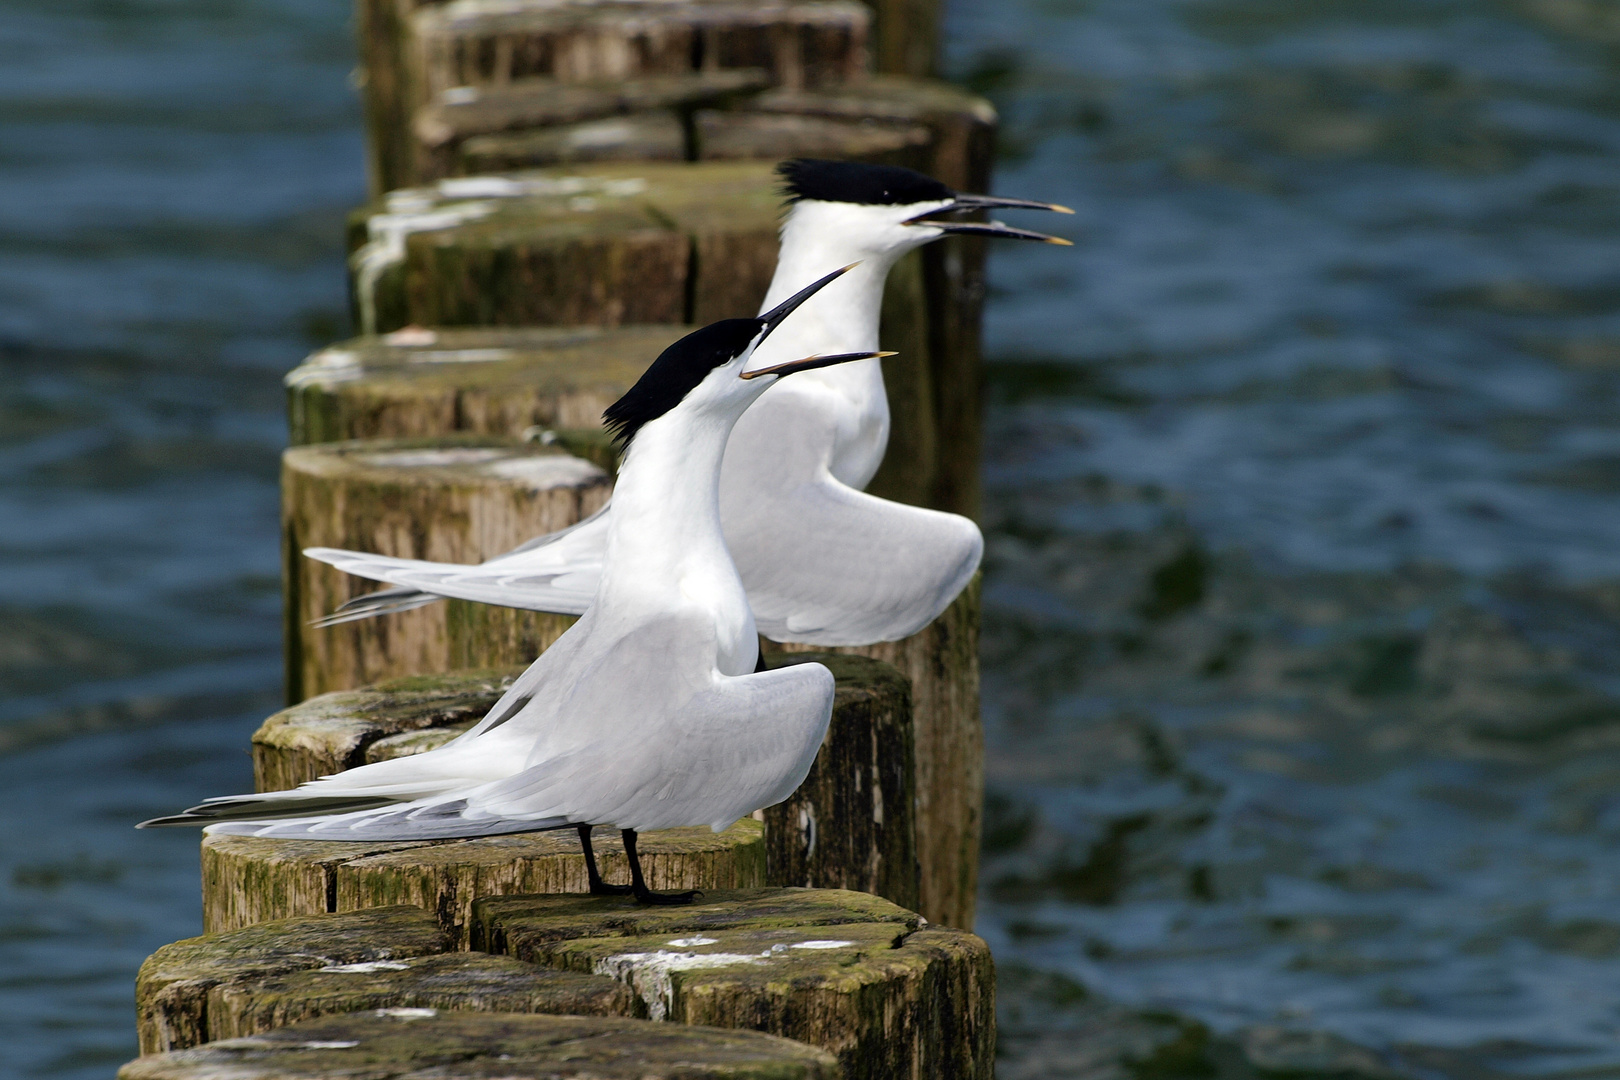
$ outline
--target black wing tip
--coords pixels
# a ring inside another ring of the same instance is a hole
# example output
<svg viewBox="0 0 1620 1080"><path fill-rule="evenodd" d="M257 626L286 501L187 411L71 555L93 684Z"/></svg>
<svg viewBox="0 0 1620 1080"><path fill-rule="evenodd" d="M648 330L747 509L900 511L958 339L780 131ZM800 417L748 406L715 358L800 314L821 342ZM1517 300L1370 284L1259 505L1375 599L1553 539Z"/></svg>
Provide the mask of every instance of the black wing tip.
<svg viewBox="0 0 1620 1080"><path fill-rule="evenodd" d="M133 827L137 829L143 829L169 827L198 826L211 824L215 819L201 815L195 815L188 812L180 814L158 817L140 822Z"/></svg>

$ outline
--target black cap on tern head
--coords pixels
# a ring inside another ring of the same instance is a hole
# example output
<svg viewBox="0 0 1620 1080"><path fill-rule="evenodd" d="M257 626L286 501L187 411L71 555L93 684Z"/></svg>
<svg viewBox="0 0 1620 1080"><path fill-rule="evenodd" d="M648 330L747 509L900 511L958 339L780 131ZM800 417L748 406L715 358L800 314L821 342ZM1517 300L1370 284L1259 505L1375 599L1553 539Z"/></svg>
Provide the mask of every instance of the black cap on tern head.
<svg viewBox="0 0 1620 1080"><path fill-rule="evenodd" d="M795 159L781 163L776 170L784 182L784 195L791 201L810 200L875 205L904 205L952 200L955 194L948 186L929 176L904 167L812 159Z"/></svg>
<svg viewBox="0 0 1620 1080"><path fill-rule="evenodd" d="M707 325L678 340L661 353L626 394L603 412L605 425L616 442L626 446L642 426L672 410L715 369L738 358L757 337L768 336L788 315L828 284L858 264L851 264L823 276L759 317L723 320ZM865 357L874 354L844 354L835 359L816 357L817 363L801 365L797 370ZM775 374L788 374L787 365L783 365Z"/></svg>
<svg viewBox="0 0 1620 1080"><path fill-rule="evenodd" d="M994 222L960 222L939 220L941 216L958 212L997 208L1037 209L1072 214L1072 210L1062 205L987 195L957 193L936 179L903 167L811 159L795 159L781 163L776 170L784 180L783 193L789 202L819 201L878 206L908 206L924 203L946 203L941 207L932 208L904 222L909 225L929 224L948 234L982 235L1068 245L1071 241Z"/></svg>
<svg viewBox="0 0 1620 1080"><path fill-rule="evenodd" d="M762 325L758 318L723 320L698 329L667 347L654 361L627 393L607 408L603 415L605 425L616 442L626 446L642 426L673 409L716 368L735 359L760 332Z"/></svg>

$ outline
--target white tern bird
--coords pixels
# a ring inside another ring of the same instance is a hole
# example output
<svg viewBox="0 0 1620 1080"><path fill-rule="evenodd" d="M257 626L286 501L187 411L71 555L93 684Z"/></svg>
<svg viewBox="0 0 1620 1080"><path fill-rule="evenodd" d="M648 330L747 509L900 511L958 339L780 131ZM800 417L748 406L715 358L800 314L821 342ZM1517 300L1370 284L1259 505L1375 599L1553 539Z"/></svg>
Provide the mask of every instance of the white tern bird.
<svg viewBox="0 0 1620 1080"><path fill-rule="evenodd" d="M772 388L738 420L725 453L720 490L722 526L761 633L771 640L829 646L866 644L909 637L935 619L969 581L982 555L982 537L973 522L961 516L900 504L863 494L885 455L890 423L881 365L875 360L826 368ZM800 355L875 351L885 278L897 260L911 250L951 234L975 234L1068 244L1066 240L995 223L941 220L942 215L996 206L1073 212L1053 204L958 193L922 173L898 167L800 159L780 166L789 202L777 267L763 306L770 310L801 282L857 261L857 268L801 308L780 334L760 345L751 363L764 367ZM479 565L445 564L325 548L308 548L305 554L350 573L397 586L350 600L321 626L409 608L451 597L511 607L579 614L593 597L618 498L607 509L573 527L535 540Z"/></svg>
<svg viewBox="0 0 1620 1080"><path fill-rule="evenodd" d="M871 350L747 368L759 346L790 312L845 271L830 273L758 318L726 320L698 330L668 348L604 417L625 447L598 583L585 615L523 674L477 726L439 749L320 778L289 791L210 799L178 816L149 820L143 826L202 824L212 831L261 836L367 841L479 836L567 827L579 829L593 892L632 892L643 902L682 902L694 894L653 894L646 887L636 851L637 831L707 824L718 832L748 813L787 798L803 780L823 740L831 714L835 683L828 669L814 662L756 673L758 641L749 605L721 531L718 500L722 456L735 421L766 389L788 375L871 358ZM629 886L603 885L589 845L592 824L621 828L633 878Z"/></svg>

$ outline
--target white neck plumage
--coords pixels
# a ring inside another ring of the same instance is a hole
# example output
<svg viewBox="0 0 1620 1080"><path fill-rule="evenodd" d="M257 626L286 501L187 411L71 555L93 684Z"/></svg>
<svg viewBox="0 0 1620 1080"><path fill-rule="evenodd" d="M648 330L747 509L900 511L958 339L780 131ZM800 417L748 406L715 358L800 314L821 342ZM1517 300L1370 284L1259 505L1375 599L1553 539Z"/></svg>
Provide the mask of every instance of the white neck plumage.
<svg viewBox="0 0 1620 1080"><path fill-rule="evenodd" d="M815 353L841 353L877 350L884 281L903 250L875 242L868 208L830 202L801 202L794 204L781 230L781 247L776 270L760 311L768 310L820 276L857 261L859 265L806 302L784 324L782 333L762 343L749 367L762 367ZM848 364L795 376L841 386L876 378L879 393L882 387L880 366L876 360Z"/></svg>
<svg viewBox="0 0 1620 1080"><path fill-rule="evenodd" d="M713 617L720 646L717 667L726 674L744 674L752 670L757 642L746 595L722 535L718 499L720 464L735 417L717 410L677 410L644 424L631 441L616 482L603 570L594 607L606 614L617 611L664 611L699 607Z"/></svg>

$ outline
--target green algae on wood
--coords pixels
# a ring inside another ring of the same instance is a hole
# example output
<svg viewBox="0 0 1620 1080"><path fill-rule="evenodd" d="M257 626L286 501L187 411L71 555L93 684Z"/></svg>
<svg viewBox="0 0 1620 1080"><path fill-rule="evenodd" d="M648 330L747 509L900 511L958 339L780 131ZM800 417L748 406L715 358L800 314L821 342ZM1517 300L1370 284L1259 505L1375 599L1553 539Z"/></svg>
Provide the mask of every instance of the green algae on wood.
<svg viewBox="0 0 1620 1080"><path fill-rule="evenodd" d="M350 599L379 586L303 556L304 547L323 546L456 563L476 563L506 551L531 538L576 523L606 503L612 481L601 467L548 446L487 435L431 439L358 441L291 448L282 457L282 510L288 699L295 702L320 693L366 685L389 677L530 662L574 621L571 617L501 608L462 613L467 601L436 603L408 612L317 629L308 625Z"/></svg>
<svg viewBox="0 0 1620 1080"><path fill-rule="evenodd" d="M269 919L406 904L426 908L459 942L466 942L473 903L482 897L527 893L585 893L587 886L584 861L572 829L452 841L376 843L272 839L223 835L205 835L202 846L204 929L214 933ZM766 859L762 824L746 818L719 835L704 827L643 833L638 848L650 887L660 890L738 888L763 885ZM628 866L617 832L599 828L594 841L599 866L609 881L628 881Z"/></svg>
<svg viewBox="0 0 1620 1080"><path fill-rule="evenodd" d="M216 989L236 981L267 978L312 968L383 962L446 953L454 944L429 913L415 907L394 906L342 916L319 916L280 920L233 931L178 941L157 951L143 963L136 980L137 1031L143 1055L194 1045L219 1036L210 1026L209 997Z"/></svg>
<svg viewBox="0 0 1620 1080"><path fill-rule="evenodd" d="M910 680L916 769L916 842L920 870L918 910L933 923L970 930L973 925L983 802L983 735L979 704L978 642L981 586L977 577L939 618L917 634L896 642L836 648L827 652L870 657L887 662ZM763 642L768 652L817 652L816 647Z"/></svg>
<svg viewBox="0 0 1620 1080"><path fill-rule="evenodd" d="M680 909L646 914L596 898L510 898L481 904L475 917L484 947L503 948L536 964L616 977L634 989L652 1017L685 1023L754 1028L821 1046L838 1056L846 1078L879 1080L893 1076L991 1077L994 1040L994 973L987 945L969 933L920 926L916 917L878 899L854 893L816 890L767 891L705 898L704 910Z"/></svg>
<svg viewBox="0 0 1620 1080"><path fill-rule="evenodd" d="M529 961L559 942L582 938L692 934L737 927L763 929L871 923L889 924L906 933L924 925L920 916L881 897L849 890L774 887L733 890L712 890L690 905L659 907L638 906L621 897L522 895L481 899L474 905L471 947Z"/></svg>
<svg viewBox="0 0 1620 1080"><path fill-rule="evenodd" d="M395 190L351 216L350 263L353 300L362 330L384 332L404 326L527 325L616 325L693 322L687 300L711 288L730 289L738 268L711 267L712 283L691 259L691 247L710 231L724 232L732 244L765 252L773 263L780 201L771 162L637 164L596 164L440 180L431 186ZM744 282L735 293L748 299L740 307L696 320L753 314L769 282L768 271L761 280ZM692 220L692 208L701 208L700 220Z"/></svg>
<svg viewBox="0 0 1620 1080"><path fill-rule="evenodd" d="M119 1070L119 1080L326 1080L336 1077L364 1077L369 1080L432 1076L436 1080L550 1080L576 1076L604 1080L840 1080L836 1060L821 1049L755 1032L662 1024L640 1019L437 1011L432 1009L384 1009L318 1018L255 1035L137 1059Z"/></svg>
<svg viewBox="0 0 1620 1080"><path fill-rule="evenodd" d="M138 1024L142 1054L180 1049L207 1041L250 1035L312 1017L370 1009L411 1008L630 1016L645 1013L637 998L622 985L604 977L542 969L510 958L450 951L453 943L430 913L412 905L283 920L185 940L160 949L142 967L136 986Z"/></svg>
<svg viewBox="0 0 1620 1080"><path fill-rule="evenodd" d="M465 951L405 960L333 965L224 984L211 993L208 1010L210 1039L240 1037L318 1016L378 1009L430 1009L484 1012L619 1016L645 1016L645 1006L622 984L600 975L547 969L508 958Z"/></svg>

